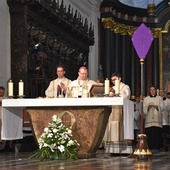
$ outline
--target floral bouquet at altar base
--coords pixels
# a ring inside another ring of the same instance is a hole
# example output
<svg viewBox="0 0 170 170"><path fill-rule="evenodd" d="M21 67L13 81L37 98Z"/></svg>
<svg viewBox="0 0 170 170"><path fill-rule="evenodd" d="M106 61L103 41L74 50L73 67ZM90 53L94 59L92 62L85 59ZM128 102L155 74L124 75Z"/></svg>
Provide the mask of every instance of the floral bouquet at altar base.
<svg viewBox="0 0 170 170"><path fill-rule="evenodd" d="M28 158L40 160L49 159L77 159L78 150L77 146L79 145L77 141L72 139L72 131L63 124L61 118L58 117L60 116L54 115L52 118L52 122L45 128L43 133L39 139L38 140L39 145L39 149L34 151Z"/></svg>

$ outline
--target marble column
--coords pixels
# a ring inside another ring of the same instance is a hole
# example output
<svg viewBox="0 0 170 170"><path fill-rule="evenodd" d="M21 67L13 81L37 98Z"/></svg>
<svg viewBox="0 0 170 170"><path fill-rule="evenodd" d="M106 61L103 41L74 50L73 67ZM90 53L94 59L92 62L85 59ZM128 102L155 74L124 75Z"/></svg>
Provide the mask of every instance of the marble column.
<svg viewBox="0 0 170 170"><path fill-rule="evenodd" d="M136 60L134 59L138 57L136 56L135 55L135 50L133 46L132 45L131 51L131 55L130 58L131 56L130 66L131 84L130 83L131 91L131 96L133 99L136 95L136 88L137 82L135 81L137 73L136 74L137 69L136 71L136 66L135 62Z"/></svg>
<svg viewBox="0 0 170 170"><path fill-rule="evenodd" d="M115 47L115 70L116 72L120 72L120 69L122 66L121 67L122 63L121 62L122 58L120 52L122 50L121 44L122 36L120 34L116 33L115 40L115 45L114 43ZM121 46L121 50L120 49Z"/></svg>
<svg viewBox="0 0 170 170"><path fill-rule="evenodd" d="M105 49L103 50L105 50L104 54L105 52L105 56L104 59L105 57L104 63L105 77L110 78L110 59L111 51L110 47L111 43L110 44L111 38L111 30L109 29L105 29Z"/></svg>
<svg viewBox="0 0 170 170"><path fill-rule="evenodd" d="M153 71L152 73L153 83L158 89L159 87L159 80L160 80L158 76L159 74L159 44L158 40L159 42L158 38L154 40L153 43L153 52L152 59L153 57L152 62Z"/></svg>

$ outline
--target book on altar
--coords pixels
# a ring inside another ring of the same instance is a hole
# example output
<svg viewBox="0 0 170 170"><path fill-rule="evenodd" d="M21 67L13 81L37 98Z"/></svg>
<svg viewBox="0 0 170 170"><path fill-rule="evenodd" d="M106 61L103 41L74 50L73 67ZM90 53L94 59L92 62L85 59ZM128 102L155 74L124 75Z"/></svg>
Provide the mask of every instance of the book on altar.
<svg viewBox="0 0 170 170"><path fill-rule="evenodd" d="M90 96L95 97L103 97L104 95L104 85L101 83L95 83L97 84L93 84L90 89Z"/></svg>

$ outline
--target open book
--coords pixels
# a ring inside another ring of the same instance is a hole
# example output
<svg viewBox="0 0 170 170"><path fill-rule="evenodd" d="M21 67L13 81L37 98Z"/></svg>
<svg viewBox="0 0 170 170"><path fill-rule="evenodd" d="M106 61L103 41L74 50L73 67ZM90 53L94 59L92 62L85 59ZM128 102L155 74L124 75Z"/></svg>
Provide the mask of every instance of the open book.
<svg viewBox="0 0 170 170"><path fill-rule="evenodd" d="M95 83L97 84L93 84L90 89L90 96L95 97L103 97L104 95L104 85L101 83Z"/></svg>

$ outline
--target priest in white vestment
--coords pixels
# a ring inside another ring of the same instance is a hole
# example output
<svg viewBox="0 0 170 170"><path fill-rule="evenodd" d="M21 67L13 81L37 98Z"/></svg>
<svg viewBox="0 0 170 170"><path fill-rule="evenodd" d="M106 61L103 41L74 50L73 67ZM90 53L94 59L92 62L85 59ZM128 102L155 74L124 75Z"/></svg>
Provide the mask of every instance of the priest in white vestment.
<svg viewBox="0 0 170 170"><path fill-rule="evenodd" d="M81 66L83 67L80 67L78 74L78 78L70 83L68 89L70 89L71 95L71 97L76 98L80 97L84 98L88 97L89 93L90 90L92 85L97 83L94 81L89 79L88 76L88 70L85 66ZM67 97L70 96L69 91L67 91Z"/></svg>
<svg viewBox="0 0 170 170"><path fill-rule="evenodd" d="M54 98L56 97L63 98L65 97L68 85L71 83L71 80L67 78L63 75L65 75L65 70L63 66L58 66L56 70L56 71L58 78L54 80L51 81L48 87L45 92L46 97L50 97L50 98L54 97Z"/></svg>

